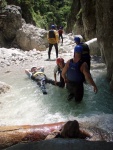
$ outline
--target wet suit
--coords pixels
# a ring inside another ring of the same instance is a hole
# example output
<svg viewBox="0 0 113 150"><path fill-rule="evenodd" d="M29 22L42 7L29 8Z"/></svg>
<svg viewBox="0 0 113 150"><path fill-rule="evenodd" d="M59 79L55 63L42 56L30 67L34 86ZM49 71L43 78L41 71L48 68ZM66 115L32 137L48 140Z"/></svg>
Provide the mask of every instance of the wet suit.
<svg viewBox="0 0 113 150"><path fill-rule="evenodd" d="M73 98L71 97L75 97L75 101L80 102L82 100L84 92L83 82L85 81L85 78L83 74L80 70L81 65L84 63L82 60L81 60L76 63L73 62L73 58L72 60L71 58L69 66L67 73L67 77L68 81L66 85L67 90L68 88L69 95L71 98L69 100Z"/></svg>

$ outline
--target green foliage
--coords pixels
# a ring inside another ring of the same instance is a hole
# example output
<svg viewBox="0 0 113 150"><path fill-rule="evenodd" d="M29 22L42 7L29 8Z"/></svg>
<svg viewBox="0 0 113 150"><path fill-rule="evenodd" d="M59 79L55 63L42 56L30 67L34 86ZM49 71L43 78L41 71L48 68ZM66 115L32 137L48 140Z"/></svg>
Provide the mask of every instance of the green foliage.
<svg viewBox="0 0 113 150"><path fill-rule="evenodd" d="M37 27L43 27L44 29L45 25L45 22L42 16L41 17L39 10L36 14L33 10L32 15L33 19L35 22Z"/></svg>
<svg viewBox="0 0 113 150"><path fill-rule="evenodd" d="M0 4L0 7L5 7L7 4L6 0L2 0Z"/></svg>
<svg viewBox="0 0 113 150"><path fill-rule="evenodd" d="M57 26L61 26L61 25L65 27L67 22L68 14L70 13L70 9L72 1L73 0L14 0L5 0L8 2L14 1L12 2L16 5L18 5L22 8L22 12L25 19L27 18L30 18L30 16L32 16L32 18L35 22L37 26L47 28L47 29L49 28L51 24L56 24ZM28 16L29 15L30 15L29 17Z"/></svg>

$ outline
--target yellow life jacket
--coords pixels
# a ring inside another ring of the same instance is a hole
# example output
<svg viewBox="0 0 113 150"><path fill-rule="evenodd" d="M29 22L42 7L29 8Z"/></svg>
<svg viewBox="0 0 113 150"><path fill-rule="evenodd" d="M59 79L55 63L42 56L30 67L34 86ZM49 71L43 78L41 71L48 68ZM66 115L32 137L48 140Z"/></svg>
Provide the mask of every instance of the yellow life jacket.
<svg viewBox="0 0 113 150"><path fill-rule="evenodd" d="M37 72L32 75L35 77L38 75L44 75L44 76L46 75L42 72L37 71Z"/></svg>
<svg viewBox="0 0 113 150"><path fill-rule="evenodd" d="M50 44L53 44L58 43L59 40L58 33L56 30L50 30L47 35L48 40Z"/></svg>

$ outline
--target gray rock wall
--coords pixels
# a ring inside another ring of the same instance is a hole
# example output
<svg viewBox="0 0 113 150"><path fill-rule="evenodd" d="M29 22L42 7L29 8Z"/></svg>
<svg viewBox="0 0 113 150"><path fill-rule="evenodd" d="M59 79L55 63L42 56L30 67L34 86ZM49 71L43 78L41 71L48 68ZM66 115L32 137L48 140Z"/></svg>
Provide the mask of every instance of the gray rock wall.
<svg viewBox="0 0 113 150"><path fill-rule="evenodd" d="M95 0L85 1L87 0L80 0L82 11L82 19L83 23L84 33L85 39L89 40L96 37L96 25L95 10L95 2L96 4Z"/></svg>
<svg viewBox="0 0 113 150"><path fill-rule="evenodd" d="M4 10L4 14L3 18L1 15L0 18L0 33L1 31L0 38L0 47L10 47L11 45L11 43L14 39L16 35L17 30L22 27L22 17L20 11L20 7L12 5L10 7L9 5L5 7Z"/></svg>
<svg viewBox="0 0 113 150"><path fill-rule="evenodd" d="M96 12L95 5L96 4L95 0L85 1L87 0L73 0L73 1L70 14L69 19L67 25L67 32L74 32L74 34L78 34L83 35L81 36L85 38L84 39L88 40L92 39L96 37L96 25L95 10Z"/></svg>
<svg viewBox="0 0 113 150"><path fill-rule="evenodd" d="M14 6L10 6L8 7L7 5L6 10L8 11L5 18L4 19L3 33L5 41L6 40L13 40L15 38L16 32L22 25L21 16L20 11L19 13L18 7ZM8 13L9 12L11 13Z"/></svg>
<svg viewBox="0 0 113 150"><path fill-rule="evenodd" d="M5 12L5 13L4 17L0 18L0 47L12 48L10 47L19 48L28 51L33 49L35 48L37 50L46 50L47 45L48 47L47 35L47 31L43 29L40 29L30 24L26 24L26 23L22 18L21 14L21 10L20 7L13 5L7 5L4 10Z"/></svg>
<svg viewBox="0 0 113 150"><path fill-rule="evenodd" d="M76 0L73 0L72 8L71 12L75 12L75 16L77 16L77 15L80 11L80 9L81 9L82 13L81 17L82 21L81 21L83 25L83 28L80 32L80 28L82 28L82 26L77 22L79 21L75 18L75 25L70 24L70 28L73 28L74 33L81 34L84 38L85 40L89 40L95 38L97 38L97 40L103 61L104 61L107 67L107 78L110 84L111 89L113 92L113 4L112 0L106 0L108 1L102 0L92 0L88 1L84 0L79 0L81 8L79 9L78 0L76 4ZM75 8L77 7L78 12L75 11ZM74 30L73 26L77 26L76 27ZM71 19L74 19L74 17L71 17ZM74 20L70 22L74 22ZM73 16L73 13L72 15L69 16ZM68 26L67 27L68 29Z"/></svg>
<svg viewBox="0 0 113 150"><path fill-rule="evenodd" d="M97 23L96 27L97 37L99 45L103 59L105 62L107 66L107 76L109 83L110 81L110 86L113 91L113 5L112 0L106 0L108 1L100 0L102 1L98 0L96 2L96 17Z"/></svg>
<svg viewBox="0 0 113 150"><path fill-rule="evenodd" d="M67 31L65 32L71 33L73 29L73 27L76 21L78 20L76 16L77 16L78 12L79 12L81 7L80 4L80 0L73 0L71 8L71 13L70 11L69 18L67 24ZM81 19L81 18L80 17L80 19ZM75 32L78 30L74 29L77 30Z"/></svg>

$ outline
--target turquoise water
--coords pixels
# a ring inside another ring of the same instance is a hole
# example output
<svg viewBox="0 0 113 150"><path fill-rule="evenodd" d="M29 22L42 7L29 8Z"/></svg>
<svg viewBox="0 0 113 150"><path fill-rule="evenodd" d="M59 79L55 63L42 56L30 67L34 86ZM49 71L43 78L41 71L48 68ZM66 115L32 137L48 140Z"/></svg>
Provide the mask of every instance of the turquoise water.
<svg viewBox="0 0 113 150"><path fill-rule="evenodd" d="M113 106L112 108L113 100L113 94L110 92L108 83L106 79L106 69L97 69L91 70L91 72L92 76L98 87L98 92L96 95L93 91L93 89L90 85L86 84L84 86L85 89L83 101L79 104L74 101L74 99L71 101L67 101L67 91L66 89L62 89L52 85L48 84L46 85L48 93L47 95L43 95L40 90L36 83L28 78L24 72L24 69L20 69L14 76L12 72L7 73L0 77L0 81L3 81L11 85L11 90L6 93L7 94L2 94L0 97L0 125L16 125L31 124L36 125L34 124L52 123L61 121L65 121L69 120L76 119L81 122L83 122L90 126L92 125L109 131L113 131Z"/></svg>

